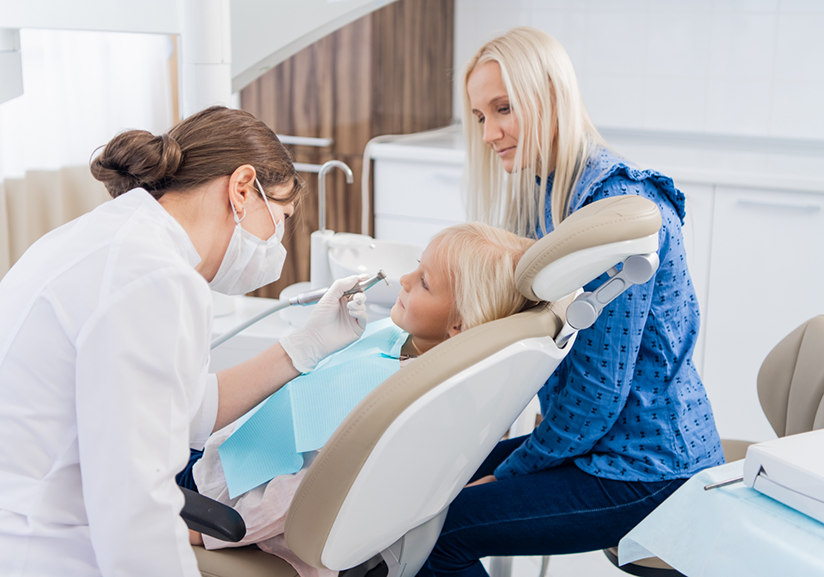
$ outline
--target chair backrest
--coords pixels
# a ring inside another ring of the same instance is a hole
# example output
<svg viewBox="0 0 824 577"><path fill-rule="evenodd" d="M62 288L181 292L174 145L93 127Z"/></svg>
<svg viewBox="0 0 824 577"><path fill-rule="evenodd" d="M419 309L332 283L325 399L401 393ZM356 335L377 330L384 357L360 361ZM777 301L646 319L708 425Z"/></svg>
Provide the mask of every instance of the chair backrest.
<svg viewBox="0 0 824 577"><path fill-rule="evenodd" d="M553 338L563 325L563 304L543 304L514 316L481 325L447 340L393 376L368 395L342 423L313 462L292 503L285 527L287 545L303 560L313 566L341 569L356 565L390 546L407 531L435 516L450 503L566 353L555 348Z"/></svg>
<svg viewBox="0 0 824 577"><path fill-rule="evenodd" d="M757 390L762 409L775 432L780 437L824 428L824 314L812 318L794 330L775 346L762 363L757 380Z"/></svg>
<svg viewBox="0 0 824 577"><path fill-rule="evenodd" d="M554 340L562 328L571 295L550 303L544 302L514 316L481 325L445 341L374 389L341 424L310 467L292 503L285 527L286 544L309 565L342 570L360 563L389 547L407 532L443 512L574 344L572 339L559 349ZM519 291L536 301L544 294L568 295L623 260L630 245L656 249L661 216L653 202L634 195L594 202L535 244L522 259L515 276ZM542 271L560 261L567 263L561 270L574 279L541 275ZM577 258L582 252L597 250L586 258Z"/></svg>

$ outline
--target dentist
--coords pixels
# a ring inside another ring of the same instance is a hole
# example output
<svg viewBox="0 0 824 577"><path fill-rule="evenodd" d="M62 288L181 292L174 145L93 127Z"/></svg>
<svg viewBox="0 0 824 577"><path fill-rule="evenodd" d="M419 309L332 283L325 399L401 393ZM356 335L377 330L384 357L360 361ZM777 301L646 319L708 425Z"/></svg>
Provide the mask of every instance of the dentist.
<svg viewBox="0 0 824 577"><path fill-rule="evenodd" d="M342 298L358 278L340 279L315 307L306 325L247 362L216 375L208 373L212 309L210 289L227 294L244 294L279 278L286 254L280 239L303 189L287 152L270 129L246 112L215 106L190 117L161 136L134 130L118 134L90 164L93 176L104 183L114 200L40 238L0 282L0 491L0 576L92 576L107 575L200 576L180 512L184 499L173 478L187 464L190 448L202 448L210 433L233 421L300 373L311 370L319 360L360 337L367 322L363 298Z"/></svg>

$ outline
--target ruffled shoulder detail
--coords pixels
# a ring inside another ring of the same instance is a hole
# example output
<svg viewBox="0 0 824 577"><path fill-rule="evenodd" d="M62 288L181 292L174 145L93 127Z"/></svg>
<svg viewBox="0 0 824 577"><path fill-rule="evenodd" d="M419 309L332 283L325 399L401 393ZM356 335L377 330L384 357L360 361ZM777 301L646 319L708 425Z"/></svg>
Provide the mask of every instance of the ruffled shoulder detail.
<svg viewBox="0 0 824 577"><path fill-rule="evenodd" d="M638 183L650 182L674 208L683 225L686 214L685 205L685 195L676 188L672 179L653 170L640 170L630 165L627 160L604 148L600 148L587 162L587 169L579 182L572 200L573 212L580 208L600 192L616 176Z"/></svg>

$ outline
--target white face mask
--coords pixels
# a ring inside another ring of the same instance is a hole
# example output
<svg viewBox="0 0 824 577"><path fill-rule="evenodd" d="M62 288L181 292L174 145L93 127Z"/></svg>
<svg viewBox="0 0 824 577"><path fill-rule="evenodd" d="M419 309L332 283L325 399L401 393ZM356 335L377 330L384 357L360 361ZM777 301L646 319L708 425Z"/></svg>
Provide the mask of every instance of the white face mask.
<svg viewBox="0 0 824 577"><path fill-rule="evenodd" d="M255 290L280 278L286 255L286 250L281 243L284 232L284 222L275 222L269 203L258 180L255 179L276 229L274 234L265 242L244 229L240 224L243 218L238 218L235 206L231 204L236 225L218 271L213 279L209 284L211 289L217 292L229 295L241 295Z"/></svg>

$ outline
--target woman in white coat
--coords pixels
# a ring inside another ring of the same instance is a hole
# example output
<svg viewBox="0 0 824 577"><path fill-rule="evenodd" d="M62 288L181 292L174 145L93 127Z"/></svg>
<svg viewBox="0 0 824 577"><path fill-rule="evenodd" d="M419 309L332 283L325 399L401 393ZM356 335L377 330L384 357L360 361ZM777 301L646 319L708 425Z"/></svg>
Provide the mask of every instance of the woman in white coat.
<svg viewBox="0 0 824 577"><path fill-rule="evenodd" d="M143 131L128 131L115 137L92 162L92 174L106 185L114 200L43 237L28 250L0 283L0 576L199 575L185 525L179 516L184 499L173 478L187 463L190 448L201 448L210 433L233 421L301 372L310 371L320 359L359 338L366 322L363 299L343 299L343 292L356 284L356 276L336 282L315 309L305 326L251 360L213 376L208 373L212 310L210 290L242 295L279 278L286 252L280 242L286 220L303 190L289 156L273 132L249 113L215 106L190 117L159 137Z"/></svg>

